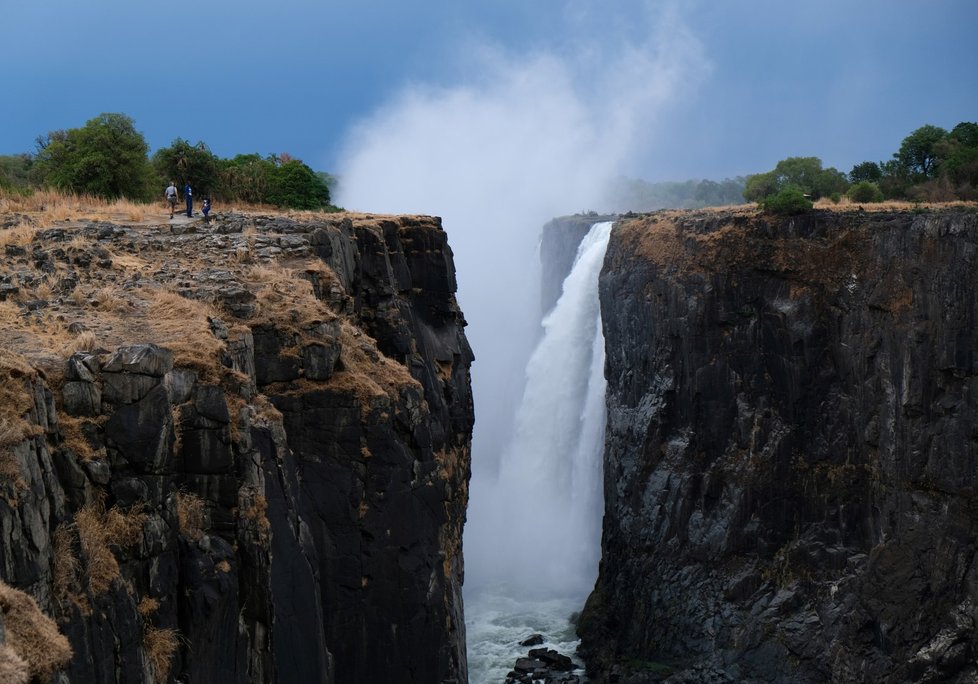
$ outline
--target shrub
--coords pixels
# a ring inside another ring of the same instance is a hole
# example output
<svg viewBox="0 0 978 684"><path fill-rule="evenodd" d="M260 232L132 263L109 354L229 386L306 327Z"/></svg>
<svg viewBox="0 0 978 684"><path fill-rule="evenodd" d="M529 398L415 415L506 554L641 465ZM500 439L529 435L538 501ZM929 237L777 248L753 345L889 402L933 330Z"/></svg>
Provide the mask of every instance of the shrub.
<svg viewBox="0 0 978 684"><path fill-rule="evenodd" d="M54 672L66 665L73 653L68 641L59 631L55 622L41 611L33 597L0 581L0 608L6 633L6 648L0 657L7 661L3 669L14 670L14 674L22 673L25 665L29 678L38 681L49 681Z"/></svg>
<svg viewBox="0 0 978 684"><path fill-rule="evenodd" d="M773 195L762 200L760 204L763 210L770 213L780 215L795 215L804 213L812 208L813 204L798 188L786 188Z"/></svg>
<svg viewBox="0 0 978 684"><path fill-rule="evenodd" d="M851 186L847 194L848 198L852 201L861 203L880 202L884 199L882 192L877 184L869 181L861 181Z"/></svg>

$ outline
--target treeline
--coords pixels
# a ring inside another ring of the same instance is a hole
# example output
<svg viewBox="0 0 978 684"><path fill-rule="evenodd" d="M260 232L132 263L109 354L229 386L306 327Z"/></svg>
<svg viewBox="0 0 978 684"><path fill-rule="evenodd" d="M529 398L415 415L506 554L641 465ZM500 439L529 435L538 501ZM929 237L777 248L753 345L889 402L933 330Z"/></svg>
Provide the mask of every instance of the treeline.
<svg viewBox="0 0 978 684"><path fill-rule="evenodd" d="M620 177L612 185L609 202L613 210L646 211L654 211L660 209L694 209L744 203L743 193L745 186L745 178L741 177L720 181L702 180L691 180L680 182L659 182L653 183L642 180Z"/></svg>
<svg viewBox="0 0 978 684"><path fill-rule="evenodd" d="M172 179L181 190L188 181L197 196L223 202L239 201L298 209L326 209L330 207L330 186L334 179L327 174L315 172L301 161L286 154L262 157L257 154L241 154L229 159L215 156L202 141L193 144L181 138L150 156L148 145L130 117L117 113L105 113L88 121L80 128L53 131L38 138L36 153L0 156L0 188L28 193L35 188L50 188L109 199L126 198L131 200L150 201L162 197L164 188Z"/></svg>
<svg viewBox="0 0 978 684"><path fill-rule="evenodd" d="M962 122L949 131L934 125L925 125L909 134L889 160L879 162L865 161L855 165L848 175L832 167L824 168L818 157L789 157L779 162L772 171L748 176L743 195L746 200L760 203L763 208L780 213L797 213L811 208L812 202L825 197L837 202L845 195L853 202L866 203L888 200L906 200L918 202L971 201L978 199L978 123Z"/></svg>

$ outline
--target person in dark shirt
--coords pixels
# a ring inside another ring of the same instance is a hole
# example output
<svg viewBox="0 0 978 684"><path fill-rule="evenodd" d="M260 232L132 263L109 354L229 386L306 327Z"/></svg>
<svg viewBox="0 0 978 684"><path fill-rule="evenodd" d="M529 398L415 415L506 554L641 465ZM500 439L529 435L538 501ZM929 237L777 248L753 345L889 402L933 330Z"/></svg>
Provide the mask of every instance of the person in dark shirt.
<svg viewBox="0 0 978 684"><path fill-rule="evenodd" d="M185 198L186 202L186 211L187 217L192 217L193 209L192 187L188 180L184 189Z"/></svg>

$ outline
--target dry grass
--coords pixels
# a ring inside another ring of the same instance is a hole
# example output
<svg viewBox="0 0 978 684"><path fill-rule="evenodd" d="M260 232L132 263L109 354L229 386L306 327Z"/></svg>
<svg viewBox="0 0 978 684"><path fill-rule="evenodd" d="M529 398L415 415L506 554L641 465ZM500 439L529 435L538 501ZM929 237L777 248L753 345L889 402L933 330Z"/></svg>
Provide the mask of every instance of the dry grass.
<svg viewBox="0 0 978 684"><path fill-rule="evenodd" d="M19 463L13 452L13 448L27 439L41 434L44 430L30 420L30 413L34 407L34 399L31 389L31 385L37 374L22 356L0 348L0 483L9 482L19 489L27 488Z"/></svg>
<svg viewBox="0 0 978 684"><path fill-rule="evenodd" d="M109 200L87 195L76 195L56 190L45 189L35 191L28 195L0 192L0 212L11 212L37 216L42 227L47 227L56 222L83 220L117 220L121 218L135 222L142 222L149 215L160 218L169 211L154 203L141 203L125 199Z"/></svg>
<svg viewBox="0 0 978 684"><path fill-rule="evenodd" d="M24 247L30 243L39 229L34 223L23 222L13 227L0 232L0 248L4 248L7 246L13 246Z"/></svg>
<svg viewBox="0 0 978 684"><path fill-rule="evenodd" d="M106 512L101 502L96 501L85 506L75 514L75 523L86 562L89 588L94 595L103 595L120 576L120 568L110 545L125 547L134 545L142 539L142 531L146 518L137 505L125 511L114 507Z"/></svg>
<svg viewBox="0 0 978 684"><path fill-rule="evenodd" d="M104 594L120 576L120 569L117 561L109 546L109 539L104 521L105 513L98 504L89 504L78 511L75 516L75 524L78 531L82 550L86 563L90 591L97 596Z"/></svg>
<svg viewBox="0 0 978 684"><path fill-rule="evenodd" d="M79 333L66 344L63 349L63 353L67 358L79 351L91 352L98 348L98 341L95 333L89 330L85 330Z"/></svg>
<svg viewBox="0 0 978 684"><path fill-rule="evenodd" d="M137 504L127 509L122 509L116 506L107 511L104 519L107 539L112 543L122 547L131 547L140 543L143 538L143 531L148 517L142 510L142 506Z"/></svg>
<svg viewBox="0 0 978 684"><path fill-rule="evenodd" d="M83 428L92 422L90 418L72 416L59 411L58 418L58 425L66 447L71 451L82 461L87 462L95 459L98 454L84 434Z"/></svg>
<svg viewBox="0 0 978 684"><path fill-rule="evenodd" d="M203 537L206 526L206 503L204 499L196 494L184 492L177 492L176 497L177 514L180 531L186 537L194 541L198 541Z"/></svg>
<svg viewBox="0 0 978 684"><path fill-rule="evenodd" d="M145 303L145 323L144 336L167 348L173 353L175 366L193 369L212 382L223 371L220 362L220 353L225 344L212 335L208 318L218 316L217 308L205 302L188 299L168 290L144 288L139 291Z"/></svg>
<svg viewBox="0 0 978 684"><path fill-rule="evenodd" d="M68 640L59 632L56 623L41 612L34 599L26 593L15 589L0 581L0 610L3 614L6 633L6 646L13 650L26 665L29 677L41 681L48 681L54 673L70 660L72 653ZM16 660L8 658L6 663L17 673Z"/></svg>
<svg viewBox="0 0 978 684"><path fill-rule="evenodd" d="M0 646L0 682L7 684L28 684L30 678L29 665L24 659L20 657L14 649L5 643Z"/></svg>
<svg viewBox="0 0 978 684"><path fill-rule="evenodd" d="M55 531L52 536L53 558L53 582L54 594L60 605L64 606L72 596L72 588L79 566L79 562L74 549L72 526L62 523Z"/></svg>
<svg viewBox="0 0 978 684"><path fill-rule="evenodd" d="M143 618L147 618L156 613L159 607L159 602L155 599L151 597L143 597L137 606L137 611Z"/></svg>
<svg viewBox="0 0 978 684"><path fill-rule="evenodd" d="M144 625L144 631L143 646L146 657L152 669L154 681L159 682L167 681L172 658L179 647L180 639L177 630L169 628L158 628L151 625Z"/></svg>
<svg viewBox="0 0 978 684"><path fill-rule="evenodd" d="M343 370L335 373L329 381L329 387L353 392L361 402L364 412L369 412L376 399L387 397L396 400L402 389L408 386L414 386L420 390L420 384L410 374L405 366L383 355L377 347L375 340L348 321L344 321L341 327L341 350L340 359Z"/></svg>
<svg viewBox="0 0 978 684"><path fill-rule="evenodd" d="M257 322L266 321L273 321L280 326L292 327L298 331L303 327L313 322L333 320L336 316L326 305L315 296L311 282L298 274L307 270L317 268L314 263L300 264L293 268L288 268L278 263L250 266L245 271L245 278L257 288L255 293L258 306Z"/></svg>

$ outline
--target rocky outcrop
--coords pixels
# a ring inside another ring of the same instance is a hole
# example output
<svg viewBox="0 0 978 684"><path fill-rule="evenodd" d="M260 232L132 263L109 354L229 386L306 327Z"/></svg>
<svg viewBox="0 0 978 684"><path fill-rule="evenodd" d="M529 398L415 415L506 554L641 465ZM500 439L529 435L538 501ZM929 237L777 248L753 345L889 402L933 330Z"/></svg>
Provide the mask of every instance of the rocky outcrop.
<svg viewBox="0 0 978 684"><path fill-rule="evenodd" d="M0 579L33 597L67 637L74 656L55 678L73 682L197 681L202 682L463 682L467 680L462 602L461 531L467 502L472 408L469 380L470 353L456 301L452 252L437 218L353 216L299 221L282 217L222 216L208 225L138 228L102 223L38 233L9 279L22 288L30 268L43 264L53 286L39 306L25 311L22 329L6 331L9 350L0 355L3 410L0 436ZM41 315L53 325L75 319L76 351L67 358L29 351ZM101 289L85 286L88 278L100 278Z"/></svg>
<svg viewBox="0 0 978 684"><path fill-rule="evenodd" d="M608 414L605 461L605 511L600 576L579 624L583 654L597 681L973 681L978 675L978 590L976 509L978 396L978 301L974 296L978 248L978 216L972 208L880 213L818 211L784 220L748 212L660 214L620 222L613 233L600 283L607 353Z"/></svg>

